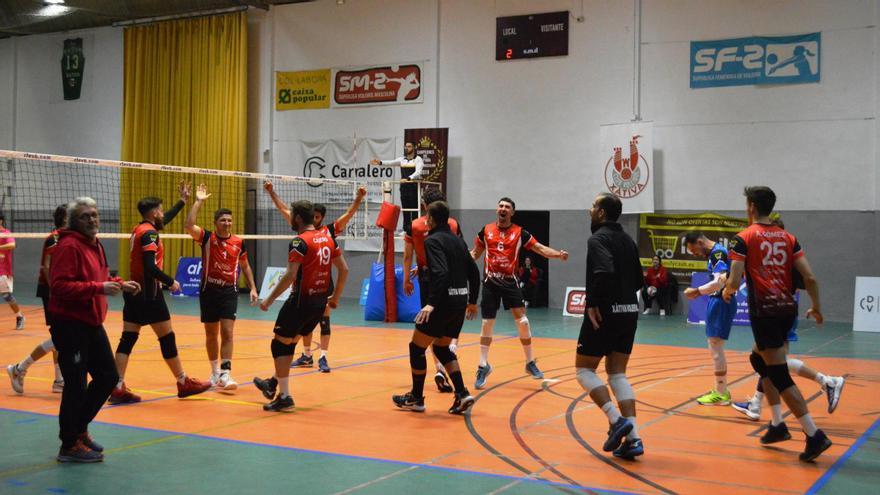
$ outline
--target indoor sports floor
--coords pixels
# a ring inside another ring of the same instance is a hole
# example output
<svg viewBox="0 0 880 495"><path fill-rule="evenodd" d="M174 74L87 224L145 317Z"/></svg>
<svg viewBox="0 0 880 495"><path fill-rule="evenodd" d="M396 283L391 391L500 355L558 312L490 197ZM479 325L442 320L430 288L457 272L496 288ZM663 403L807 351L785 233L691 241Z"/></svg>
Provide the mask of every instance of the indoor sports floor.
<svg viewBox="0 0 880 495"><path fill-rule="evenodd" d="M135 405L105 406L89 430L106 448L106 462L92 465L56 464L58 394L51 394L52 360L45 358L29 368L23 397L13 393L4 374L0 389L0 494L160 493L164 494L282 492L326 494L366 493L713 493L876 493L880 477L880 335L853 333L848 325L830 323L818 329L812 321L801 321L801 340L792 347L810 365L826 373L848 377L840 408L829 417L826 400L816 384L797 378L818 425L826 431L835 444L813 464L799 463L796 455L803 447L803 435L793 417L787 421L794 440L766 449L757 441L766 423L751 422L729 407L701 407L693 399L711 387L713 372L701 327L687 326L682 316L642 316L629 374L638 399L638 424L647 454L635 462L620 461L601 451L608 423L575 381L573 360L580 319L562 317L558 309L529 309L538 363L549 379L541 383L524 375L522 351L509 315L500 316L490 357L494 370L469 416L448 415L451 395L437 393L429 376L424 415L395 409L389 397L410 388L408 350L410 324L364 323L357 301L347 301L334 313L329 375L318 373L316 368L292 370L291 389L298 408L293 413L268 413L260 409L265 400L251 384L252 377L272 374L269 340L278 303L268 313L240 304L233 373L241 385L235 396L212 392L184 400L177 399L174 380L161 358L157 340L146 328L134 351L126 377L128 385L145 400ZM205 379L210 375L196 300L170 299L180 353L189 374ZM28 328L15 332L12 313L0 307L0 364L17 362L48 335L35 300L22 295ZM727 348L732 395L740 400L752 394L755 382L747 357L752 335L746 327L736 327ZM467 322L458 352L469 387L479 357L479 322ZM106 325L114 349L121 329L120 299L115 299Z"/></svg>

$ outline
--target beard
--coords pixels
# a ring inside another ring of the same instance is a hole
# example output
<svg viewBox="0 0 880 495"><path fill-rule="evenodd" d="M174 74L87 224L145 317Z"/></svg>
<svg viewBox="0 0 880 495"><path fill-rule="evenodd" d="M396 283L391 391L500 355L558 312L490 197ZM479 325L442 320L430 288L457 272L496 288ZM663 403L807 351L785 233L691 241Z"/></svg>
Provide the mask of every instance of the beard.
<svg viewBox="0 0 880 495"><path fill-rule="evenodd" d="M160 231L163 230L164 226L164 218L160 217L153 221L154 227L155 225L156 230Z"/></svg>

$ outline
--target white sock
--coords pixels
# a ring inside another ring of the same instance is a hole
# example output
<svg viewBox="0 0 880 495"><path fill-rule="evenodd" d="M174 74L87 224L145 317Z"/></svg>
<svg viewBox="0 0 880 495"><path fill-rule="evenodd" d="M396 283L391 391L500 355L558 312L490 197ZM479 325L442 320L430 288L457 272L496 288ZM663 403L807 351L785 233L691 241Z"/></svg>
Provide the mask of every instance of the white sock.
<svg viewBox="0 0 880 495"><path fill-rule="evenodd" d="M771 405L771 409L772 415L771 423L774 427L784 422L782 411L782 407L780 403L775 405Z"/></svg>
<svg viewBox="0 0 880 495"><path fill-rule="evenodd" d="M30 355L29 355L21 361L18 365L19 370L22 371L26 371L34 361Z"/></svg>
<svg viewBox="0 0 880 495"><path fill-rule="evenodd" d="M637 425L635 416L631 416L633 417L627 417L627 418L633 425L631 432L625 437L629 440L635 440L639 438Z"/></svg>
<svg viewBox="0 0 880 495"><path fill-rule="evenodd" d="M764 397L764 393L759 391L756 391L754 396L753 397L753 401L757 403L758 406L760 406L762 402Z"/></svg>
<svg viewBox="0 0 880 495"><path fill-rule="evenodd" d="M60 367L61 366L56 363L54 364L55 376L55 381L63 381L63 378Z"/></svg>
<svg viewBox="0 0 880 495"><path fill-rule="evenodd" d="M210 362L212 373L213 375L219 374L220 367L219 366L219 360L211 360Z"/></svg>
<svg viewBox="0 0 880 495"><path fill-rule="evenodd" d="M815 424L810 414L808 413L798 418L797 418L801 425L805 433L810 437L814 436L818 429Z"/></svg>
<svg viewBox="0 0 880 495"><path fill-rule="evenodd" d="M530 362L534 360L532 346L531 344L527 345L523 345L523 349L525 354L526 362Z"/></svg>
<svg viewBox="0 0 880 495"><path fill-rule="evenodd" d="M278 377L279 392L280 396L284 397L285 396L289 396L289 376L285 377Z"/></svg>
<svg viewBox="0 0 880 495"><path fill-rule="evenodd" d="M486 366L488 363L489 346L487 345L482 345L481 343L480 350L481 357L480 360L480 366Z"/></svg>
<svg viewBox="0 0 880 495"><path fill-rule="evenodd" d="M323 350L322 348L321 353L320 357L322 358L325 358L326 356L326 350Z"/></svg>
<svg viewBox="0 0 880 495"><path fill-rule="evenodd" d="M608 418L610 423L613 424L617 422L622 416L617 408L613 402L610 400L601 407L601 408Z"/></svg>
<svg viewBox="0 0 880 495"><path fill-rule="evenodd" d="M178 374L177 381L178 383L183 384L185 381L187 376L185 372L181 372L179 376Z"/></svg>
<svg viewBox="0 0 880 495"><path fill-rule="evenodd" d="M822 388L826 388L831 385L831 380L825 375L819 372L817 372L815 379L816 382L822 386Z"/></svg>
<svg viewBox="0 0 880 495"><path fill-rule="evenodd" d="M22 317L24 316L22 312L20 311L15 315L18 317Z"/></svg>
<svg viewBox="0 0 880 495"><path fill-rule="evenodd" d="M119 380L116 386L117 389L122 389L124 385L124 376L122 375L120 375Z"/></svg>
<svg viewBox="0 0 880 495"><path fill-rule="evenodd" d="M312 357L312 351L310 347L311 346L304 346L303 354L308 357Z"/></svg>

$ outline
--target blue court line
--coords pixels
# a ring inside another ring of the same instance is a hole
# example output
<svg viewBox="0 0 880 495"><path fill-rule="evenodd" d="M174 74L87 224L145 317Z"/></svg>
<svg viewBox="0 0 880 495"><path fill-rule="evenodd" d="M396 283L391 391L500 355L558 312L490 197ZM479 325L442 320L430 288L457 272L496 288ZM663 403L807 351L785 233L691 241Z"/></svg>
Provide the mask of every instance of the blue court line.
<svg viewBox="0 0 880 495"><path fill-rule="evenodd" d="M810 488L804 495L814 495L827 484L837 471L839 471L849 459L868 439L880 425L880 418L878 418L851 446Z"/></svg>
<svg viewBox="0 0 880 495"><path fill-rule="evenodd" d="M337 370L374 364L398 359L409 358L409 354L403 354L369 361L357 362L332 368ZM101 410L118 407L133 406L139 404L165 400L177 397L176 394L144 400L134 403L110 404L105 405ZM290 374L291 378L321 373L316 369L304 373ZM517 337L512 335L496 339L496 341L504 341ZM479 345L479 341L467 344L464 344L457 347L467 347ZM243 386L248 385L252 385L254 381L249 381L238 384Z"/></svg>
<svg viewBox="0 0 880 495"><path fill-rule="evenodd" d="M282 446L249 441L224 438L192 433L177 432L173 431L137 426L117 424L100 421L94 421L90 424L99 424L105 426L143 431L168 435L233 444L252 447L260 447L307 454L332 457L351 460L375 462L408 467L418 467L462 474L482 476L514 481L581 490L589 490L618 495L638 495L631 492L594 488L551 481L493 473L488 473L464 469L428 464L369 457L350 454L335 453L294 447ZM49 418L57 418L57 415L4 408L0 408L0 412L4 412L38 416Z"/></svg>

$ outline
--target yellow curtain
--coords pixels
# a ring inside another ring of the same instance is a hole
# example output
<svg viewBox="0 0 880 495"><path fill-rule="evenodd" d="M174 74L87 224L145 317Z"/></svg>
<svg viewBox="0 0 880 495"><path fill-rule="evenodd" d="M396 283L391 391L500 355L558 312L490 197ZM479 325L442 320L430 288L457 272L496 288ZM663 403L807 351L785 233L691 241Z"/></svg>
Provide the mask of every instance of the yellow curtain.
<svg viewBox="0 0 880 495"><path fill-rule="evenodd" d="M247 19L245 11L234 14L158 23L146 26L126 28L124 35L125 49L124 72L124 108L122 160L170 165L240 171L246 170L247 68ZM122 170L120 190L120 229L131 229L142 220L135 206L140 198L150 196L162 198L166 212L178 200L177 183L181 180L206 182L212 195L199 215L198 224L213 229L213 212L221 206L233 210L236 231L242 234L244 226L246 185L244 179L198 176L139 170ZM179 256L200 256L198 247L190 240L165 239L164 271L174 277ZM183 233L184 221L191 205L191 200L182 212L164 229L165 233ZM126 277L129 272L129 242L120 242L120 274Z"/></svg>

